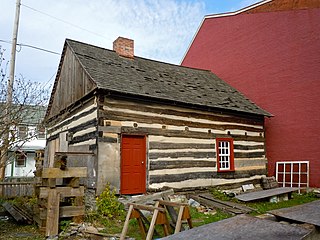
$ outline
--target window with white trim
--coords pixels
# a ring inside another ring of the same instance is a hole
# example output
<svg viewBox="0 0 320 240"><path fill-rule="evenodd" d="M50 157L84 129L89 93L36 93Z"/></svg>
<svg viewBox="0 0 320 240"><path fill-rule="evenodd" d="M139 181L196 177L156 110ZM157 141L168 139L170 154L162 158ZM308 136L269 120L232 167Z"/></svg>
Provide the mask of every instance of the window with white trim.
<svg viewBox="0 0 320 240"><path fill-rule="evenodd" d="M27 156L24 152L18 152L17 150L15 157L15 167L24 167L26 166L26 162Z"/></svg>
<svg viewBox="0 0 320 240"><path fill-rule="evenodd" d="M217 159L218 171L234 171L234 162L233 143L233 139L229 138L218 138L217 140L216 138L217 154Z"/></svg>

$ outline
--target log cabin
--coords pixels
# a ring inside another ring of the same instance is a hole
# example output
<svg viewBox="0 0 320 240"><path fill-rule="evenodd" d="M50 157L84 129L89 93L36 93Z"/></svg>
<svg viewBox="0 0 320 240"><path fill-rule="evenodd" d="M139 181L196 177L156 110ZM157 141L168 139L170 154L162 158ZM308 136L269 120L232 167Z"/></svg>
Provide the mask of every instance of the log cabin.
<svg viewBox="0 0 320 240"><path fill-rule="evenodd" d="M210 71L179 66L134 56L134 42L130 39L119 37L113 44L113 51L103 48L68 39L66 40L45 118L48 132L45 167L53 167L56 153L63 152L79 154L68 158L68 166L88 166L88 178L85 184L97 194L103 191L108 182L121 194L137 194L169 188L179 189L214 186L223 184L238 183L258 179L266 174L265 132L264 119L272 115L260 108ZM82 156L80 152L92 154Z"/></svg>

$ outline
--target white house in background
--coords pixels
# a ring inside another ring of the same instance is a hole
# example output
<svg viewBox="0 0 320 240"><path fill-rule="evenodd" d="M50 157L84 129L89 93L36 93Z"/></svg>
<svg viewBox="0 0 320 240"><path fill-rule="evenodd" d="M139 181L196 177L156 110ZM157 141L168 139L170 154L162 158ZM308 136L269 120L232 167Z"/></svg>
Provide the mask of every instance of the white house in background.
<svg viewBox="0 0 320 240"><path fill-rule="evenodd" d="M45 148L46 142L45 128L41 125L45 112L46 107L32 106L28 106L28 108L23 110L26 114L21 122L18 126L13 126L11 134L15 134L17 144L12 148L8 155L9 159L9 164L7 164L5 171L5 178L16 177L33 177L35 169L35 151L40 150Z"/></svg>

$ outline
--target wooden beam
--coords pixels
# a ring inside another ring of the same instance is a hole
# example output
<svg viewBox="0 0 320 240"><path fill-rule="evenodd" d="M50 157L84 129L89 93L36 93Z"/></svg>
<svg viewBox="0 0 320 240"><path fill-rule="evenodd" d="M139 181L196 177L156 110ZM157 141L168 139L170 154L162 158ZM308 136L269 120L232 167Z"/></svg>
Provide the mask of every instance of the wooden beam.
<svg viewBox="0 0 320 240"><path fill-rule="evenodd" d="M48 197L47 220L46 218L46 236L49 237L53 237L58 235L59 221L59 212L60 198L60 194L56 192L56 189L50 189Z"/></svg>
<svg viewBox="0 0 320 240"><path fill-rule="evenodd" d="M61 178L80 177L87 177L87 167L68 167L64 170L59 169L61 168L44 168L42 174L42 178Z"/></svg>
<svg viewBox="0 0 320 240"><path fill-rule="evenodd" d="M59 217L71 217L83 215L85 214L85 211L84 206L62 206L64 207L60 207L59 211L60 209Z"/></svg>
<svg viewBox="0 0 320 240"><path fill-rule="evenodd" d="M60 192L61 197L75 197L84 196L84 186L80 186L79 188L65 187L57 187L56 190L59 194ZM40 191L39 198L47 198L49 194L50 189L45 187L40 187Z"/></svg>
<svg viewBox="0 0 320 240"><path fill-rule="evenodd" d="M55 155L68 155L66 156L71 155L95 155L95 153L93 152L55 152Z"/></svg>
<svg viewBox="0 0 320 240"><path fill-rule="evenodd" d="M128 203L133 206L134 209L144 210L149 211L151 212L156 210L161 212L165 212L165 209L157 206L141 205L142 204Z"/></svg>

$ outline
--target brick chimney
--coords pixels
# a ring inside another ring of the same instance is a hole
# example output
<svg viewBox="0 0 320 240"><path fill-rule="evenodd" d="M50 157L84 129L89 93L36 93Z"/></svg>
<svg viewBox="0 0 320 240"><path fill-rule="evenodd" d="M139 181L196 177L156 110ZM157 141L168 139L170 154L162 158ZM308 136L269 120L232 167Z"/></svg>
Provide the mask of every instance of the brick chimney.
<svg viewBox="0 0 320 240"><path fill-rule="evenodd" d="M134 57L134 40L128 39L129 38L118 37L113 43L113 49L119 56L123 56L124 57L133 59Z"/></svg>

